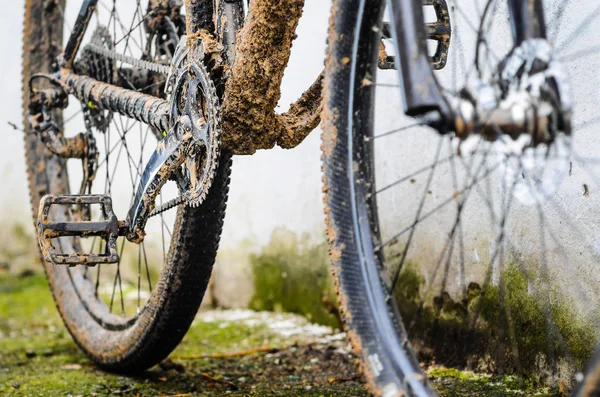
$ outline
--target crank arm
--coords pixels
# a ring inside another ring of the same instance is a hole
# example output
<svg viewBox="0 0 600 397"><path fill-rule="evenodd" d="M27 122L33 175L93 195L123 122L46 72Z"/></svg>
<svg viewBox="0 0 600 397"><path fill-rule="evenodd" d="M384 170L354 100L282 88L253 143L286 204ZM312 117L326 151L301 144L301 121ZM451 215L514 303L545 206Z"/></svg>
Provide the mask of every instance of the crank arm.
<svg viewBox="0 0 600 397"><path fill-rule="evenodd" d="M111 197L104 195L47 195L42 198L38 214L37 231L39 244L45 260L60 265L84 265L91 266L102 263L119 263L119 255L116 247L117 237L124 236L132 242L139 243L144 239L144 227L155 205L155 200L162 187L170 177L183 163L195 138L190 117L183 115L159 143L142 174L132 206L125 221L119 221L113 211ZM70 237L96 237L105 241L104 253L95 254L83 252L61 251L60 239ZM95 204L100 204L102 217L99 221L81 220L64 221L60 210L53 211L52 208L61 206L74 207L81 206L85 208ZM206 132L208 127L207 123L199 122L196 131Z"/></svg>
<svg viewBox="0 0 600 397"><path fill-rule="evenodd" d="M127 216L126 223L129 227L126 237L132 242L139 243L143 240L145 234L144 230L147 220L155 206L155 200L163 186L169 178L183 163L193 138L192 120L188 116L184 115L179 118L176 124L159 143L156 149L150 158L143 172L131 207ZM203 124L200 129L207 130L209 125Z"/></svg>

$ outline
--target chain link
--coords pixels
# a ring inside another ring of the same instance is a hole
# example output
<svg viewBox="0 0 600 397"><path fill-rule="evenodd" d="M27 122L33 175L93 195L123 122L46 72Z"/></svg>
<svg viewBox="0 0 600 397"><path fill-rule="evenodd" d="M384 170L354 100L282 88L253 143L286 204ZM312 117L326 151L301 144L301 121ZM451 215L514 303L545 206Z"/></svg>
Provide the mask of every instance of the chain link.
<svg viewBox="0 0 600 397"><path fill-rule="evenodd" d="M183 196L179 196L179 197L172 199L165 203L158 206L152 211L148 217L150 218L158 215L182 204L186 201L184 197Z"/></svg>
<svg viewBox="0 0 600 397"><path fill-rule="evenodd" d="M110 50L104 47L91 42L85 46L85 48L97 54L110 59L114 61L126 63L137 68L148 70L158 73L167 74L171 71L171 67L166 65L156 63L139 59L123 54L118 53L114 50Z"/></svg>

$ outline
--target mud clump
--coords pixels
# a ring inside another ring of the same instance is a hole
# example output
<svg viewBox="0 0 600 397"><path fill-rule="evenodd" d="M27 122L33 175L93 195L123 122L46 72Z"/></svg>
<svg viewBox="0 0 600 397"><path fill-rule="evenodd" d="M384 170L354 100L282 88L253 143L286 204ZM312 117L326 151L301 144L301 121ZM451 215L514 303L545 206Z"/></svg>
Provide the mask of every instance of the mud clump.
<svg viewBox="0 0 600 397"><path fill-rule="evenodd" d="M274 111L281 94L280 89L282 78L290 56L292 43L296 36L295 31L302 13L304 0L263 0L250 2L249 18L238 37L236 49L236 57L227 80L222 110L223 120L223 145L235 154L252 154L259 148L265 149L272 148L277 141L278 136L285 127Z"/></svg>

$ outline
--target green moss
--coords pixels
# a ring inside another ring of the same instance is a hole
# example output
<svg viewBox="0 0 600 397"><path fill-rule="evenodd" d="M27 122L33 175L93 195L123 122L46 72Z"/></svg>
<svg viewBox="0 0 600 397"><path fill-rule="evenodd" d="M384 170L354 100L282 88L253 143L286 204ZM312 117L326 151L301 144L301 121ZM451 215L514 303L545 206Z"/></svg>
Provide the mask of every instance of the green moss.
<svg viewBox="0 0 600 397"><path fill-rule="evenodd" d="M322 351L301 345L290 346L290 340L273 332L266 326L250 326L240 322L212 322L196 321L181 344L171 356L174 363L171 369L155 367L139 376L126 377L99 371L76 346L62 324L42 275L24 278L5 273L0 275L0 396L54 397L59 396L170 396L179 394L193 396L231 396L269 395L290 396L367 396L362 382L328 383L328 377L352 378L357 375L350 359L343 363L345 370L339 370L339 360L322 360ZM214 358L207 355L257 348L263 346L281 349L276 352L225 358ZM314 365L314 358L320 363Z"/></svg>
<svg viewBox="0 0 600 397"><path fill-rule="evenodd" d="M507 374L518 374L540 384L548 380L548 375L560 372L564 382L570 383L574 372L583 369L592 354L598 340L598 334L591 321L580 316L573 308L573 302L555 286L548 282L529 283L524 271L515 265L507 266L501 280L502 286L470 284L462 299L455 301L446 293L426 299L417 319L413 320L426 289L425 280L419 273L415 264L407 263L399 277L395 297L407 327L413 325L411 338L422 359L460 368L469 368ZM540 279L531 271L528 279Z"/></svg>
<svg viewBox="0 0 600 397"><path fill-rule="evenodd" d="M548 387L538 387L532 382L528 382L514 376L482 374L469 371L463 371L453 368L435 367L427 372L428 376L432 381L436 390L440 396L445 397L482 396L494 397L507 396L523 396L552 397L561 395L559 391Z"/></svg>
<svg viewBox="0 0 600 397"><path fill-rule="evenodd" d="M47 328L58 324L54 321L48 320L49 314L53 314L56 310L53 303L45 278L40 275L32 277L20 277L4 274L0 274L0 296L10 296L10 299L0 299L0 332L7 334L16 329L26 329L34 326L34 329L40 328Z"/></svg>
<svg viewBox="0 0 600 397"><path fill-rule="evenodd" d="M295 233L278 228L273 234L269 244L257 255L251 256L251 264L255 282L255 293L250 303L250 307L255 310L280 311L292 312L306 316L310 321L335 327L341 327L328 306L336 302L335 295L333 291L327 247L325 243L314 245L310 243L309 239L306 235L299 239Z"/></svg>
<svg viewBox="0 0 600 397"><path fill-rule="evenodd" d="M495 322L501 321L498 327L507 330L506 334L492 334L496 343L503 342L504 349L499 352L508 363L509 368L516 369L518 363L522 368L522 372L535 374L537 370L546 370L556 362L571 366L573 371L583 368L591 356L598 340L598 335L592 323L581 316L574 308L574 303L554 286L530 274L529 281L522 270L515 266L510 266L504 273L505 291L504 304L501 304L500 287L489 287L482 297L483 305L481 312L482 317L490 327ZM539 359L545 356L544 360Z"/></svg>

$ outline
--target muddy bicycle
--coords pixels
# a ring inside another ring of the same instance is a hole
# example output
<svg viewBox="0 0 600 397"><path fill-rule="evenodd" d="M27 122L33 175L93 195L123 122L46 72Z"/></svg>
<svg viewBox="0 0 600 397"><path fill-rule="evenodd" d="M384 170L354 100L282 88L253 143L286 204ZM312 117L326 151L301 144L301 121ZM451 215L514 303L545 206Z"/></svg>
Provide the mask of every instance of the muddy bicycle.
<svg viewBox="0 0 600 397"><path fill-rule="evenodd" d="M600 186L594 126L600 119L593 99L600 87L596 72L598 6L591 1L474 1L469 5L449 0L334 0L325 70L285 114L274 113L304 1L158 0L128 2L84 0L81 5L59 0L26 0L23 47L23 108L27 169L32 205L46 274L60 314L77 344L96 364L109 370L128 372L146 369L166 357L179 343L190 326L205 292L217 251L226 207L232 157L274 147L295 148L323 120L324 201L333 272L347 332L373 395L435 395L425 369L432 363L510 374L578 395L595 394L600 358L593 358L598 338L598 209L593 189Z"/></svg>

